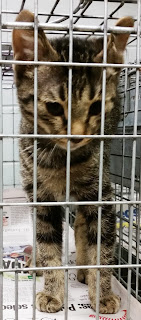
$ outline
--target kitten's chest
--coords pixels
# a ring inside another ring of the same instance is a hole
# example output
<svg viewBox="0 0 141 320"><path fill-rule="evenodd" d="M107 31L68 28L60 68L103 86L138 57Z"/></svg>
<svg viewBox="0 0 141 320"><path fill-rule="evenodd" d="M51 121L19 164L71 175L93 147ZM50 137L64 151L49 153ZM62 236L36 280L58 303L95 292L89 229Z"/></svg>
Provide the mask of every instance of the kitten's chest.
<svg viewBox="0 0 141 320"><path fill-rule="evenodd" d="M65 168L59 169L61 170L55 169L47 169L39 168L38 171L38 178L41 183L41 189L40 187L41 192L53 195L56 199L57 200L59 200L64 195L66 186L66 172Z"/></svg>
<svg viewBox="0 0 141 320"><path fill-rule="evenodd" d="M66 182L68 178L67 175L66 171L66 167L64 167L60 169L52 168L46 168L48 169L43 168L39 168L38 173L38 177L40 181L41 183L42 181L42 192L46 192L52 194L53 194L56 199L57 200L61 200L65 197L66 193ZM97 162L92 159L88 161L81 164L74 165L70 167L70 194L77 194L81 191L82 187L87 181L92 181L94 177L96 181L97 177L95 172L98 172L97 167Z"/></svg>

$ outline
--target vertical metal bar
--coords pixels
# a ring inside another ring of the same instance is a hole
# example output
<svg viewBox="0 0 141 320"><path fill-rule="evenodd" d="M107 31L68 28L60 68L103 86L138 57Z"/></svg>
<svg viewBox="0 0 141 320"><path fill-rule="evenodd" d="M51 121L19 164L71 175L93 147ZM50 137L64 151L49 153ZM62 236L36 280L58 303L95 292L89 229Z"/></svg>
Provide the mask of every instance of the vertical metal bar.
<svg viewBox="0 0 141 320"><path fill-rule="evenodd" d="M15 114L14 101L13 84L12 85L11 89L12 91L12 108L13 122L13 135L15 133L14 130L15 118ZM13 145L13 149L12 147L13 153L13 185L15 188L15 166L14 151L14 139L12 139Z"/></svg>
<svg viewBox="0 0 141 320"><path fill-rule="evenodd" d="M137 225L136 232L136 263L139 264L139 259L140 243L140 230L141 214L141 206L139 203L138 210L136 221L136 227ZM136 271L136 299L138 299L139 285L139 269L137 266ZM139 200L141 200L141 156L140 158L140 174L139 178L140 176L139 185Z"/></svg>
<svg viewBox="0 0 141 320"><path fill-rule="evenodd" d="M3 140L4 139L0 138L0 202L4 201L3 200ZM4 208L0 207L0 268L3 268L3 209ZM3 123L2 96L2 66L0 66L0 134L4 133L3 132ZM0 273L0 319L3 319L3 273ZM2 59L2 34L1 30L2 22L2 1L0 0L0 59Z"/></svg>
<svg viewBox="0 0 141 320"><path fill-rule="evenodd" d="M123 116L123 135L125 135L125 110L127 110L127 85L128 73L128 69L125 69L125 78L124 95L124 99ZM122 232L123 230L122 225L123 221L122 220L123 210L123 206L121 203L120 208L120 220L119 237L119 242L118 259L118 263L121 264L121 240L123 237ZM124 159L125 153L125 139L123 139L122 142L122 168L121 185L121 201L123 200L123 196L124 178L124 171L125 157ZM118 269L118 279L120 282L121 276L121 269Z"/></svg>
<svg viewBox="0 0 141 320"><path fill-rule="evenodd" d="M70 0L69 15L69 62L73 62L73 0ZM72 68L69 68L68 79L69 77L68 88L68 117L67 134L71 134L71 115L72 95ZM66 172L66 201L70 201L70 139L68 139L67 144L67 153ZM68 262L69 240L69 206L67 206L65 212L65 223L66 221L65 230L65 235L66 233L65 242L65 263L67 266ZM65 273L65 320L69 319L68 318L68 270L66 270Z"/></svg>
<svg viewBox="0 0 141 320"><path fill-rule="evenodd" d="M38 0L34 0L34 61L38 61ZM37 105L38 101L37 99L38 83L38 79L37 66L35 66L34 69L34 134L37 134ZM37 200L37 140L38 139L34 138L34 159L33 178L33 201L36 202ZM36 267L36 218L37 210L35 207L33 210L33 254L32 252L33 260L33 266ZM33 272L33 320L37 319L36 318L36 272Z"/></svg>
<svg viewBox="0 0 141 320"><path fill-rule="evenodd" d="M16 270L15 275L15 320L18 320L18 273ZM18 268L18 260L19 259L15 258L15 268Z"/></svg>
<svg viewBox="0 0 141 320"><path fill-rule="evenodd" d="M101 135L105 134L104 133L105 113L105 107L106 87L106 68L103 69L102 88L102 101L101 120ZM98 197L98 201L102 201L102 188L103 168L103 160L104 146L104 142L102 139L100 142L100 154L99 173L99 184ZM107 22L108 8L108 4L107 0L105 0L104 3L104 46L103 59L103 63L106 63L107 59ZM98 208L98 228L97 233L98 231L97 240L97 264L100 265L100 261L101 243L101 222L102 208L100 205ZM99 318L99 314L100 286L100 270L97 270L96 289L96 320L100 319Z"/></svg>
<svg viewBox="0 0 141 320"><path fill-rule="evenodd" d="M131 200L134 200L134 195L135 179L135 175L136 155L136 140L133 140L132 159L131 179ZM136 60L137 65L140 61L140 18L141 8L141 4L140 0L138 0L137 13L137 43ZM139 86L139 70L136 70L136 83L135 104L134 123L134 125L133 134L137 134L137 126L138 106ZM128 263L131 264L132 262L132 246L133 226L133 205L131 205L130 210L130 215L129 234L129 244ZM127 309L127 320L131 319L130 318L130 306L131 286L131 269L128 269L128 287L127 285L128 290Z"/></svg>
<svg viewBox="0 0 141 320"><path fill-rule="evenodd" d="M15 320L18 320L18 272L15 272ZM12 86L12 107L13 123L13 135L14 133L14 128L15 118L14 120L15 115L14 102L13 83ZM14 139L12 139L13 145L13 182L15 188L15 166L14 151ZM18 268L18 260L16 257L15 262L15 268Z"/></svg>

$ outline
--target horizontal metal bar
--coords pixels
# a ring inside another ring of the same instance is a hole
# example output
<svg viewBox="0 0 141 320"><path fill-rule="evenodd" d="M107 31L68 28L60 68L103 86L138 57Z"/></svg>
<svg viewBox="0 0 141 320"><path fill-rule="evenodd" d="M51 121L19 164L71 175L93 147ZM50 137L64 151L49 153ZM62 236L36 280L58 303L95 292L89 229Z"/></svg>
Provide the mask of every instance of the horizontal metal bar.
<svg viewBox="0 0 141 320"><path fill-rule="evenodd" d="M106 139L124 139L122 138L131 139L139 139L141 138L141 134L135 135L100 135L74 135L70 134L68 135L64 135L46 134L47 135L43 134L0 134L0 138L30 138L50 139L59 139L64 138L68 139L75 138L87 138L103 140Z"/></svg>
<svg viewBox="0 0 141 320"><path fill-rule="evenodd" d="M28 206L32 207L39 206L62 206L77 205L81 205L85 206L90 205L102 206L105 205L126 204L130 205L135 204L141 204L141 200L130 201L126 201L122 200L123 201L117 201L113 200L111 201L61 201L55 202L57 201L51 202L25 202L23 203L19 202L13 203L15 202L0 202L0 207L9 206Z"/></svg>
<svg viewBox="0 0 141 320"><path fill-rule="evenodd" d="M116 26L114 27L109 27L107 30L108 33L112 33L116 34L123 33L128 33L137 34L137 30L136 28L128 27L124 27ZM97 26L99 27L93 26L94 27L90 26L80 26L78 25L72 28L74 29L72 30L76 31L93 32L97 31L98 32L104 32L104 27L102 26Z"/></svg>
<svg viewBox="0 0 141 320"><path fill-rule="evenodd" d="M117 268L123 268L121 269L127 268L129 269L135 267L133 268L141 267L141 265L139 264L129 264L122 265L123 264L119 265L88 265L82 266L84 265L78 266L71 266L67 265L63 266L47 267L40 267L22 268L14 268L4 269L0 269L0 273L7 272L19 272L23 271L26 272L30 271L47 270L63 270L86 269L98 269Z"/></svg>
<svg viewBox="0 0 141 320"><path fill-rule="evenodd" d="M141 64L135 64L137 65L131 64L121 64L103 63L89 63L71 62L59 62L41 61L30 61L12 60L2 60L1 58L0 62L0 66L1 64L8 65L13 65L11 64L18 65L29 65L38 66L42 65L53 66L73 67L95 67L110 68L108 67L115 68L134 68L138 69L141 68Z"/></svg>
<svg viewBox="0 0 141 320"><path fill-rule="evenodd" d="M34 29L34 23L30 22L7 22L2 24L2 29ZM38 27L39 29L48 30L67 31L69 31L69 26L68 24L66 25L54 23L38 23ZM104 30L104 26L91 26L79 25L75 26L74 24L73 29L73 31L92 32L103 32ZM127 27L116 26L112 27L107 28L107 32L120 33L128 33L137 34L137 29L132 27Z"/></svg>

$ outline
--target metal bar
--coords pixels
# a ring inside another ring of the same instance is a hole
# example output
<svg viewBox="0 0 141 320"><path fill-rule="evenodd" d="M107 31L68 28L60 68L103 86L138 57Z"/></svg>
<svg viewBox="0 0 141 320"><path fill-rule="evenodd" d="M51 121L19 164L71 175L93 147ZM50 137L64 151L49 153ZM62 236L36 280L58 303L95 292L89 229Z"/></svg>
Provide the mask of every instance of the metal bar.
<svg viewBox="0 0 141 320"><path fill-rule="evenodd" d="M99 20L103 19L103 16L96 15L98 16L90 15L86 15L82 14L84 15L73 14L74 19L75 18L88 19L94 19L92 20L99 19ZM56 17L59 17L68 19L69 17L69 15L67 14L57 14L59 13L48 14L44 12L38 12L38 16ZM18 11L6 10L2 10L2 14L12 14L17 15L19 12ZM108 20L117 20L120 18L118 17L117 17L109 15Z"/></svg>
<svg viewBox="0 0 141 320"><path fill-rule="evenodd" d="M68 115L67 134L71 134L71 115L72 95L72 68L69 68L68 77ZM73 62L73 30L72 32L73 24L73 0L72 0L68 3L70 3L69 12L69 62ZM67 142L67 152L66 171L66 201L70 201L70 139L68 139ZM69 256L69 216L70 206L66 206L65 215L65 223L66 221L65 227L65 231L66 235L65 240L65 262L66 266L68 264ZM69 319L68 318L68 270L66 270L65 275L65 305L64 303L65 309L65 320Z"/></svg>
<svg viewBox="0 0 141 320"><path fill-rule="evenodd" d="M135 38L129 41L128 44L128 45L132 43L136 40L137 40L137 37L135 37Z"/></svg>
<svg viewBox="0 0 141 320"><path fill-rule="evenodd" d="M34 23L30 22L7 22L2 24L2 29L34 29ZM63 25L55 23L49 23L51 24L43 23L38 23L38 29L48 30L67 31L69 32L69 25ZM109 27L107 30L107 32L118 34L119 33L131 33L136 35L137 33L137 29L133 27L128 27L112 26L114 27ZM94 31L100 32L104 32L104 30L103 26L94 26L76 25L78 26L73 26L73 31L96 32Z"/></svg>
<svg viewBox="0 0 141 320"><path fill-rule="evenodd" d="M0 66L1 64L8 65L13 65L11 64L18 65L41 65L54 66L79 67L97 67L102 68L100 67L106 68L110 68L108 67L115 68L123 68L123 64L102 63L89 63L69 62L59 62L41 61L30 61L12 60L2 60L1 58L0 62ZM132 68L139 69L141 68L141 64L135 64L137 65L131 64L124 64L124 68Z"/></svg>
<svg viewBox="0 0 141 320"><path fill-rule="evenodd" d="M66 206L73 205L95 205L100 206L107 205L124 204L133 205L131 204L137 205L141 204L141 201L139 200L134 201L134 200L125 201L121 201L115 200L117 201L66 201L48 202L32 202L24 203L4 202L0 202L0 207L9 206L28 206L32 207L37 206L63 206L68 205Z"/></svg>
<svg viewBox="0 0 141 320"><path fill-rule="evenodd" d="M89 63L69 62L59 62L41 61L30 61L12 60L0 60L0 66L1 64L8 65L13 65L11 64L18 65L40 65L55 66L78 67L101 67L99 68L103 67L106 68L104 67L110 68L108 67L117 68L123 68L123 64L119 64L105 63ZM124 64L124 68L130 68L130 69L134 67L135 69L139 69L141 68L141 64L135 64L137 65L131 64Z"/></svg>
<svg viewBox="0 0 141 320"><path fill-rule="evenodd" d="M125 99L123 109L123 135L125 135L125 112L127 105L127 81L128 73L127 75L128 69L126 69L124 70L125 74L125 84L124 88L125 92L124 91ZM125 145L125 139L123 139L122 142L122 166L121 183L121 200L123 200L123 195L124 177L124 167ZM119 248L118 259L118 263L120 263L121 255L121 247L122 229L122 219L121 221L123 210L123 205L121 205L120 208L120 222L119 239ZM121 270L119 268L118 279L120 281L121 274Z"/></svg>
<svg viewBox="0 0 141 320"><path fill-rule="evenodd" d="M133 140L132 159L131 178L131 199L134 200L134 196L135 176L136 156L136 140ZM139 86L139 70L136 70L136 85L135 102L134 121L134 126L133 133L136 134L137 134L137 124L138 110L138 106ZM138 64L140 61L140 18L141 8L141 4L140 0L138 0L137 13L137 43L136 60ZM131 264L132 262L132 245L133 225L133 205L131 205L130 210L130 215L129 234L129 244L128 263ZM127 288L128 292L127 305L127 320L130 320L130 310L131 302L130 304L131 294L131 269L128 269L128 284Z"/></svg>
<svg viewBox="0 0 141 320"><path fill-rule="evenodd" d="M121 238L122 242L126 243L127 244L128 244L128 240L127 242L124 238ZM136 247L132 245L132 250L133 248L136 252ZM123 233L123 236L124 234L127 238L127 234ZM118 233L116 236L119 237ZM135 239L132 240L135 242ZM141 253L141 251L138 252ZM123 260L122 257L121 260ZM139 263L139 262L138 261L138 263Z"/></svg>
<svg viewBox="0 0 141 320"><path fill-rule="evenodd" d="M105 114L105 109L106 89L106 70L107 69L103 68L102 81L102 98L101 119L101 124L100 135L104 135ZM99 181L98 196L98 200L101 201L102 199L102 191L103 171L103 162L104 146L104 142L102 139L100 142L100 149L99 170ZM103 58L103 63L107 63L107 20L108 8L108 4L107 0L105 0L104 3L104 37ZM101 228L102 212L102 208L100 205L98 208L98 217L97 238L97 264L100 264L101 244ZM96 320L99 320L99 315L100 295L100 270L97 270L96 285Z"/></svg>
<svg viewBox="0 0 141 320"><path fill-rule="evenodd" d="M20 10L21 12L24 8L24 7L26 0L22 0L21 7L20 6Z"/></svg>
<svg viewBox="0 0 141 320"><path fill-rule="evenodd" d="M4 201L3 200L3 139L4 138L0 137L0 202ZM4 207L0 206L0 267L2 270L3 266L3 208ZM2 68L0 65L0 132L2 135L3 131L3 118L2 99ZM0 272L0 319L3 319L3 273ZM1 30L2 22L2 16L1 12L2 8L2 1L0 0L0 59L2 59L2 34Z"/></svg>
<svg viewBox="0 0 141 320"><path fill-rule="evenodd" d="M41 271L52 270L77 270L81 268L82 269L108 269L106 268L115 269L120 268L124 269L133 268L137 268L141 266L140 264L124 264L126 265L120 264L116 264L114 265L91 265L71 266L70 265L66 266L44 267L40 267L22 268L18 268L0 269L0 273L17 272L15 271L19 272L24 271L22 272L34 271L43 270Z"/></svg>
<svg viewBox="0 0 141 320"><path fill-rule="evenodd" d="M137 228L139 228L139 231L141 229L140 225L139 225L135 223L133 223L133 226ZM128 219L124 217L119 218L124 221L129 223L129 219ZM120 217L120 215L115 215L118 217ZM128 203L127 202L127 204L128 204Z"/></svg>
<svg viewBox="0 0 141 320"><path fill-rule="evenodd" d="M137 239L136 246L136 263L139 264L139 257L140 249L139 251L140 245L140 233L141 227L140 229L141 213L141 205L138 206L137 222L136 239ZM137 268L136 271L136 300L138 296L139 286L139 281L138 281L140 273L139 275L139 268ZM139 195L139 200L141 200L141 158L140 160L140 178Z"/></svg>
<svg viewBox="0 0 141 320"><path fill-rule="evenodd" d="M34 0L34 61L38 60L38 0ZM34 69L34 134L37 134L37 121L38 113L37 115L38 97L38 75L37 66L35 66ZM37 138L34 138L34 155L33 162L34 166L33 171L33 201L37 202ZM36 219L37 209L35 206L33 209L33 248L32 252L33 266L36 267ZM36 320L36 272L33 272L33 320Z"/></svg>
<svg viewBox="0 0 141 320"><path fill-rule="evenodd" d="M111 18L112 18L112 17L119 9L123 7L125 3L124 0L122 0L120 4L119 4L117 8L112 11L110 15L109 13L108 20ZM104 24L104 20L103 22L99 25L103 25Z"/></svg>
<svg viewBox="0 0 141 320"><path fill-rule="evenodd" d="M54 4L52 9L50 13L51 15L55 12L54 11L58 4L60 0L56 0L55 4ZM50 17L51 16L49 16L46 21L46 23L49 21Z"/></svg>
<svg viewBox="0 0 141 320"><path fill-rule="evenodd" d="M127 262L122 256L121 261L122 262L124 262L121 264L126 264ZM135 275L136 271L134 268L133 268L131 268ZM141 275L140 273L140 277L141 279ZM117 258L117 255L116 256Z"/></svg>
<svg viewBox="0 0 141 320"><path fill-rule="evenodd" d="M124 0L125 3L136 4L137 2L137 0ZM120 0L108 0L109 4L111 2L115 3L113 2L117 2L117 3L122 1ZM102 1L104 0L100 0L98 1Z"/></svg>
<svg viewBox="0 0 141 320"><path fill-rule="evenodd" d="M12 87L12 108L13 120L12 118L13 122L12 120L13 130L13 135L14 133L15 121L15 117L14 102L14 97L13 88L13 84ZM13 184L15 188L15 166L14 159L15 161L14 156L15 147L14 144L14 138L12 142L13 144L13 149L12 147L13 151ZM4 105L3 106L4 108Z"/></svg>
<svg viewBox="0 0 141 320"><path fill-rule="evenodd" d="M0 138L26 138L32 139L36 138L45 139L57 139L64 138L68 139L75 138L86 138L97 139L101 140L108 139L112 140L113 139L129 139L129 138L134 140L135 139L141 139L141 134L129 135L131 134L123 135L71 135L73 134L69 135L61 134L63 135L50 134L44 135L46 134L0 134Z"/></svg>
<svg viewBox="0 0 141 320"><path fill-rule="evenodd" d="M18 271L15 271L15 320L18 320ZM15 269L19 268L18 267L18 260L19 259L15 258Z"/></svg>
<svg viewBox="0 0 141 320"><path fill-rule="evenodd" d="M120 280L123 285L127 288L127 284L126 281L122 280L124 279L122 277ZM135 295L135 290L131 288L131 292ZM141 298L138 294L138 297L137 297L140 302L141 300ZM115 275L117 274L115 273L117 272L113 271Z"/></svg>
<svg viewBox="0 0 141 320"><path fill-rule="evenodd" d="M89 1L84 7L81 12L81 15L83 15L83 14L88 8L92 2L93 1ZM79 18L75 18L77 19L74 21L74 24L78 22Z"/></svg>

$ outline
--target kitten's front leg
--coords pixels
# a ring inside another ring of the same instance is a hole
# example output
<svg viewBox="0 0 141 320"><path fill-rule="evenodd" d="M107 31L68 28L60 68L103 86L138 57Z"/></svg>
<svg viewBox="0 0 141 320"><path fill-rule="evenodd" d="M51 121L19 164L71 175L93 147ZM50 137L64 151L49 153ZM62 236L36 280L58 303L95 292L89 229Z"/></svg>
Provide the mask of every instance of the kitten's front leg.
<svg viewBox="0 0 141 320"><path fill-rule="evenodd" d="M86 265L88 264L87 253L87 227L86 220L83 214L82 215L80 211L78 211L76 215L74 227L75 233L76 254L76 265ZM86 269L79 269L77 272L77 280L83 283L88 284L88 270Z"/></svg>
<svg viewBox="0 0 141 320"><path fill-rule="evenodd" d="M118 312L120 307L120 298L112 292L111 285L111 276L112 274L111 269L105 268L107 269L101 269L100 274L100 283L98 284L100 287L99 308L99 312L103 314L113 314ZM88 275L88 279L89 295L91 303L92 308L96 311L96 286L97 270L95 269L90 269ZM112 248L108 248L107 246L102 244L101 247L101 252L100 256L101 260L100 265L105 265L110 264L111 258L113 252ZM95 265L96 264L97 246L91 246L89 249L89 259L88 263L91 264Z"/></svg>
<svg viewBox="0 0 141 320"><path fill-rule="evenodd" d="M43 267L52 267L61 265L62 247L62 212L60 207L52 207L48 208L42 208L38 209L37 216L37 247L40 264ZM36 300L36 306L39 311L48 312L54 312L59 311L62 307L64 300L64 270L49 270L43 272L44 278L44 290L37 293Z"/></svg>
<svg viewBox="0 0 141 320"><path fill-rule="evenodd" d="M115 215L113 211L110 206L106 207L102 210L101 231L101 240L100 263L102 265L108 265L113 263L114 248L115 240ZM99 312L102 313L117 313L120 307L120 298L112 292L111 285L111 277L112 273L111 269L105 268L100 270L100 284L99 282L100 289ZM87 237L87 254L88 262L87 260L88 265L97 265L97 211L96 207L92 206L87 206L87 207L80 209L86 211L86 215L87 229L88 230ZM92 308L96 311L96 283L97 273L96 269L89 269L88 274L88 283L89 295Z"/></svg>

